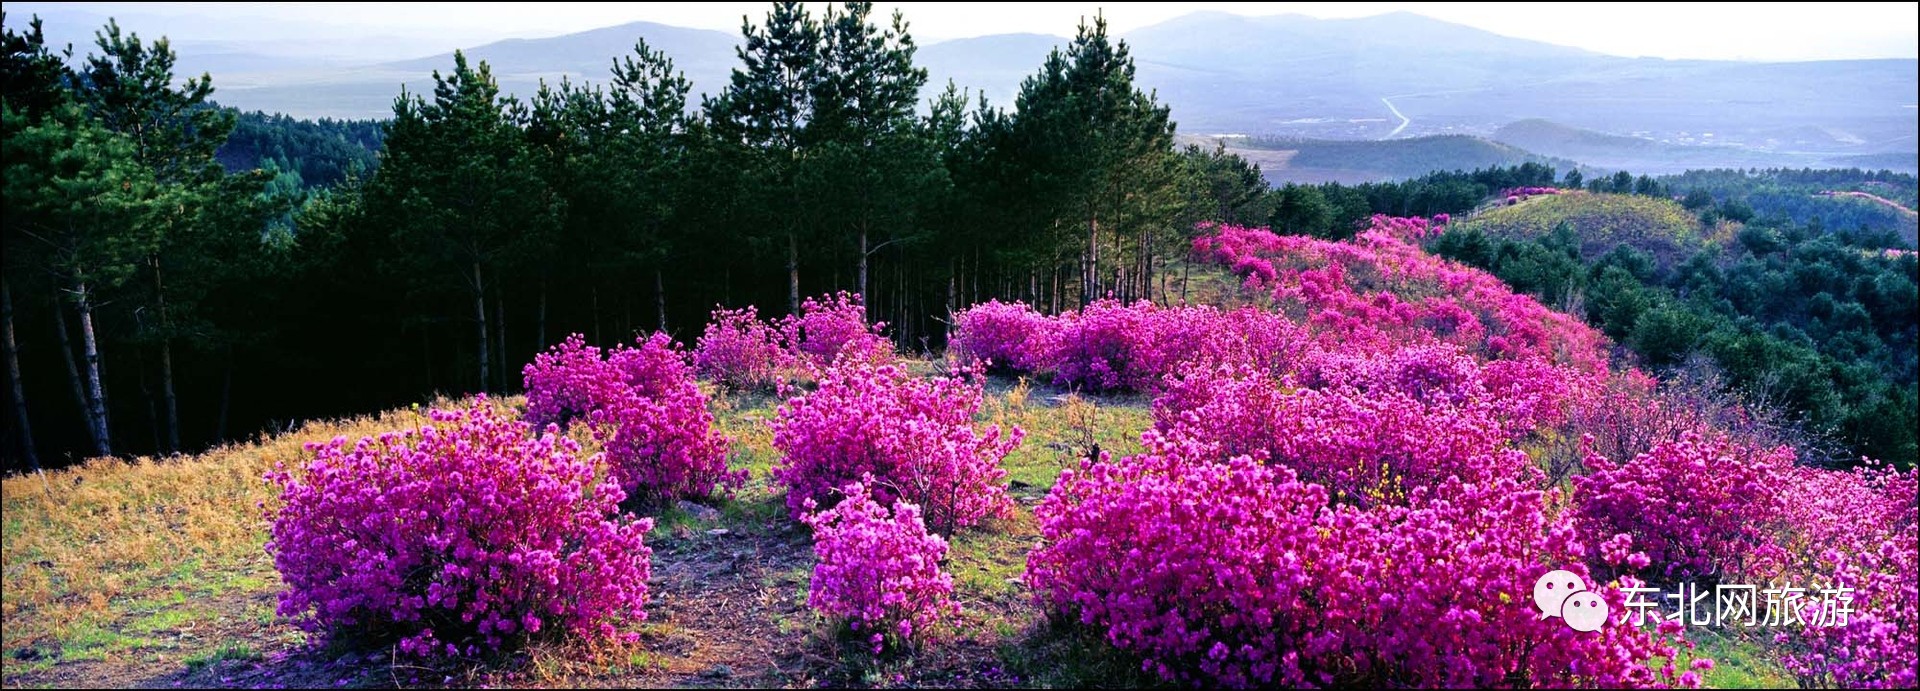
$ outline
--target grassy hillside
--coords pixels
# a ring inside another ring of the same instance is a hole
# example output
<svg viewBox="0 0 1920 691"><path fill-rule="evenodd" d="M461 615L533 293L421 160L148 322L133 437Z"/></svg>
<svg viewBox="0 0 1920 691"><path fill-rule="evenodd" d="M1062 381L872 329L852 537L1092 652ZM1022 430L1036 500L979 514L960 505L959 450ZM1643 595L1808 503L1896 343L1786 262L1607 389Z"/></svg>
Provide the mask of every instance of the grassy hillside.
<svg viewBox="0 0 1920 691"><path fill-rule="evenodd" d="M268 531L257 506L273 500L261 476L279 462L300 462L303 444L411 428L427 421L418 408L308 425L291 433L176 460L101 460L46 474L6 478L0 488L4 509L4 686L217 686L267 684L315 687L415 684L597 686L1027 685L1148 684L1135 661L1123 659L1097 639L1053 626L1019 579L1036 535L1030 509L1092 444L1117 455L1139 452L1139 435L1152 425L1144 399L1091 399L1031 389L1022 382L995 380L982 416L1028 430L1027 441L1006 460L1016 515L955 535L949 567L967 614L936 644L906 659L875 660L842 645L805 605L812 557L807 528L787 518L782 493L766 480L775 455L765 423L779 402L765 395L715 397L720 428L737 440L735 465L749 467L753 478L741 492L713 508L665 507L646 543L653 548L654 591L639 644L626 650L542 646L491 665L427 669L390 663L383 653L307 648L304 634L274 612L280 580L263 547Z"/></svg>
<svg viewBox="0 0 1920 691"><path fill-rule="evenodd" d="M1384 140L1340 140L1285 138L1227 138L1228 149L1259 165L1269 181L1276 184L1336 182L1351 184L1417 177L1435 171L1471 170L1500 166L1513 166L1528 162L1544 163L1562 171L1576 168L1575 162L1541 156L1521 148L1485 139L1461 134Z"/></svg>
<svg viewBox="0 0 1920 691"><path fill-rule="evenodd" d="M1673 261L1701 244L1710 233L1720 233L1725 229L1703 229L1698 218L1672 200L1640 196L1572 191L1561 194L1537 196L1514 204L1486 209L1460 224L1463 229L1476 229L1493 236L1512 238L1538 238L1553 232L1561 224L1568 224L1580 241L1583 256L1591 261L1623 242L1652 253L1664 261Z"/></svg>
<svg viewBox="0 0 1920 691"><path fill-rule="evenodd" d="M1062 474L1096 448L1118 457L1141 452L1140 435L1154 423L1142 396L1083 397L1019 380L993 379L977 420L1026 430L1026 441L1003 461L1015 508L1012 515L955 533L946 565L965 610L958 620L940 626L927 646L876 657L814 613L807 603L813 557L808 530L787 516L782 490L767 479L777 455L767 426L780 400L773 396L710 391L718 430L734 440L732 465L752 475L738 493L710 505L638 506L658 522L645 541L654 552L646 622L629 625L637 643L541 643L505 656L418 663L395 661L381 641L313 639L274 612L280 577L262 548L269 529L260 509L278 500L260 477L278 464L306 461L305 444L415 428L428 421L419 407L306 426L289 433L177 459L98 460L54 472L0 480L4 527L0 556L5 582L0 680L6 686L144 687L525 686L1158 686L1141 672L1140 659L1117 651L1097 634L1047 615L1023 580L1027 556L1039 539L1033 510ZM1711 686L1780 686L1791 682L1765 639L1732 628L1689 635L1719 663L1704 679ZM1192 301L1228 303L1245 298L1225 272L1203 269L1179 295ZM599 450L589 434L577 426L571 434L590 452ZM935 363L909 360L908 370L927 375ZM432 407L455 407L466 402L439 400Z"/></svg>

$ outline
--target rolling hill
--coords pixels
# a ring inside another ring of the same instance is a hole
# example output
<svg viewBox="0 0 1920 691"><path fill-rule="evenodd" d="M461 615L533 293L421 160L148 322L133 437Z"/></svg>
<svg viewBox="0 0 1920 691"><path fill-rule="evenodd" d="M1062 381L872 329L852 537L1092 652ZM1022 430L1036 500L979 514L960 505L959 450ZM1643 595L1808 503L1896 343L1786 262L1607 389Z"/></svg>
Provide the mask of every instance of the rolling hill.
<svg viewBox="0 0 1920 691"><path fill-rule="evenodd" d="M1336 140L1299 138L1187 137L1183 139L1210 147L1215 140L1226 143L1227 149L1258 165L1269 182L1310 184L1333 181L1348 184L1410 178L1441 170L1472 170L1497 166L1512 166L1528 162L1544 163L1564 172L1579 167L1574 161L1543 156L1512 145L1468 135L1439 135L1385 140Z"/></svg>
<svg viewBox="0 0 1920 691"><path fill-rule="evenodd" d="M1373 139L1450 134L1487 136L1543 155L1576 158L1587 164L1658 173L1687 167L1849 165L1856 161L1905 169L1919 167L1913 94L1920 91L1920 61L1899 59L1779 63L1624 58L1500 35L1403 12L1359 19L1319 19L1296 15L1253 17L1203 11L1123 35L1137 63L1137 80L1171 106L1183 132L1333 139ZM354 64L299 62L260 45L242 44L180 44L183 68L213 70L220 102L246 110L281 112L301 117L374 118L387 116L401 87L424 91L434 70L452 65L450 51L396 60L390 47L360 52L381 57ZM641 37L671 56L702 93L722 85L735 62L736 33L641 22L546 38L499 41L467 48L468 55L489 62L505 91L525 97L543 80L604 81L607 66ZM923 44L916 60L930 71L928 98L950 80L1008 108L1020 84L1065 37L1011 33ZM129 15L123 27L152 34L143 15Z"/></svg>

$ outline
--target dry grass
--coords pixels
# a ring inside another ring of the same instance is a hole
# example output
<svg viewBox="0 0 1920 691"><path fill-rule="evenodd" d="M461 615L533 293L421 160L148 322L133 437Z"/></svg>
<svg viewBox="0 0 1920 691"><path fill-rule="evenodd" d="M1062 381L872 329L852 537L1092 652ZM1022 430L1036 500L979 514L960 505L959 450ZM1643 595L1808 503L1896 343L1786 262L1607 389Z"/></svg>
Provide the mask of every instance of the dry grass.
<svg viewBox="0 0 1920 691"><path fill-rule="evenodd" d="M697 516L671 506L656 512L653 600L637 646L544 643L503 658L428 668L395 663L382 651L312 644L297 628L273 613L279 580L263 548L268 529L259 506L273 500L262 476L279 464L307 460L304 444L417 427L427 421L423 408L310 424L293 432L174 459L98 459L56 472L5 479L0 485L4 514L1 682L6 686L143 686L348 685L733 686L886 685L1072 685L1130 679L1135 665L1074 628L1052 625L1020 581L1027 551L1037 538L1030 508L1094 444L1117 455L1138 451L1138 437L1151 423L1143 398L1088 399L1020 382L994 380L981 416L985 422L1024 427L1028 441L1005 462L1019 508L1013 517L953 536L952 568L967 613L919 649L875 657L841 640L840 631L805 608L812 555L803 529L787 518L781 489L765 479L776 458L767 426L780 401L769 393L714 395L720 429L735 439L733 465L750 469L753 479L732 497L716 502L719 514ZM916 373L938 370L936 363L914 362Z"/></svg>
<svg viewBox="0 0 1920 691"><path fill-rule="evenodd" d="M507 656L423 666L394 660L385 649L364 650L312 640L273 613L278 578L262 549L267 531L258 503L271 500L261 476L278 463L302 462L304 443L417 427L426 417L417 409L309 425L295 432L176 460L98 460L67 470L4 480L4 657L0 657L0 682L7 686L439 686L649 687L668 686L1139 686L1159 683L1139 673L1139 660L1109 648L1098 635L1050 619L1022 580L1026 555L1039 538L1031 507L1044 497L1062 471L1097 447L1118 456L1136 452L1152 418L1143 397L1081 397L1019 381L993 380L980 418L987 423L1022 426L1028 440L1005 461L1017 507L1014 515L953 535L948 565L965 612L918 648L873 656L805 606L813 554L803 527L787 518L781 488L767 483L766 470L778 459L766 427L779 402L767 394L715 396L718 425L735 440L733 464L753 471L748 485L710 510L669 507L653 512L653 589L638 643L541 642ZM1781 683L1767 649L1746 640L1715 641L1709 651L1723 662L1710 682L1735 685Z"/></svg>
<svg viewBox="0 0 1920 691"><path fill-rule="evenodd" d="M94 459L67 469L0 480L1 535L0 564L5 596L0 601L0 636L6 641L6 656L0 665L10 686L24 673L49 672L69 662L138 662L105 678L108 683L138 683L139 676L194 661L232 659L231 650L247 646L236 639L287 639L298 635L271 613L277 577L263 548L268 528L258 506L270 496L263 475L280 463L296 463L306 457L302 445L341 436L358 437L421 424L426 418L420 410L400 410L351 419L309 423L293 433L224 446L198 455L173 459Z"/></svg>

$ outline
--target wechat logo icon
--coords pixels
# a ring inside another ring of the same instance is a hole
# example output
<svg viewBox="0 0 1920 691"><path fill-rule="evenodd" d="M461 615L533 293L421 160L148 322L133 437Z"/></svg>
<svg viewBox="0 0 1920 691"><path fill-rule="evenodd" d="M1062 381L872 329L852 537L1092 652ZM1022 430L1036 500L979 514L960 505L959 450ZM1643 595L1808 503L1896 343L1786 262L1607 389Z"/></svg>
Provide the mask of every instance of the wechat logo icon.
<svg viewBox="0 0 1920 691"><path fill-rule="evenodd" d="M1609 613L1608 604L1595 592L1588 589L1580 577L1566 570L1553 570L1537 580L1533 590L1533 601L1546 618L1561 617L1571 629L1582 632L1596 632L1605 622Z"/></svg>

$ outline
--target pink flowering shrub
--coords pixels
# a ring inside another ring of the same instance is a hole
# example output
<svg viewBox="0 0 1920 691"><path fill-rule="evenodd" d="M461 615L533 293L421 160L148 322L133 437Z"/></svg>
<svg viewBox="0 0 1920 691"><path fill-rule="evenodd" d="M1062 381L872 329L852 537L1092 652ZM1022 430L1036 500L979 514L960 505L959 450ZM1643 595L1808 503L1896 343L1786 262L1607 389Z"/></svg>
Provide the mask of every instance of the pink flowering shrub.
<svg viewBox="0 0 1920 691"><path fill-rule="evenodd" d="M654 396L629 395L593 415L596 437L604 442L609 469L614 479L630 494L650 498L704 498L718 489L733 489L745 483L746 470L732 471L726 466L731 441L717 431L706 395L689 379Z"/></svg>
<svg viewBox="0 0 1920 691"><path fill-rule="evenodd" d="M528 403L527 420L533 424L562 423L578 417L591 423L595 437L604 443L611 474L629 495L651 498L708 496L717 488L738 487L746 473L729 471L726 464L730 442L716 430L706 394L699 389L686 353L664 333L655 333L632 348L617 346L602 359L600 349L586 346L578 333L525 367Z"/></svg>
<svg viewBox="0 0 1920 691"><path fill-rule="evenodd" d="M896 366L844 360L822 374L816 390L786 400L772 422L774 447L785 456L771 471L773 478L788 487L787 505L796 519L808 511L807 502L828 505L848 482L865 481L875 500L888 507L902 499L920 506L933 526L944 534L1003 513L1011 506L1000 462L1025 436L1018 426L1005 435L997 425L978 431L972 422L984 395L977 378L966 376L915 378Z"/></svg>
<svg viewBox="0 0 1920 691"><path fill-rule="evenodd" d="M280 595L278 612L314 632L398 639L401 652L419 656L469 656L504 648L540 632L611 636L625 618L643 619L651 552L641 539L653 521L627 517L617 508L624 495L616 483L595 481L595 459L580 457L578 445L551 429L539 436L483 397L467 409L431 412L432 423L419 429L363 438L349 447L345 437L307 447L315 456L299 473L280 468L266 477L281 490L281 506L266 513L273 526L267 547L286 587Z"/></svg>
<svg viewBox="0 0 1920 691"><path fill-rule="evenodd" d="M700 376L735 387L748 389L769 388L781 380L781 370L789 365L790 358L778 330L758 318L756 309L750 306L739 310L715 309L695 347L694 366Z"/></svg>
<svg viewBox="0 0 1920 691"><path fill-rule="evenodd" d="M916 504L896 500L890 509L875 500L865 484L857 481L840 490L845 496L831 508L819 511L814 499L807 499L801 520L813 529L815 555L808 604L819 613L846 622L852 630L866 637L876 655L889 637L905 642L942 619L958 614L961 606L951 599L953 578L939 567L949 548L944 538L928 533Z"/></svg>
<svg viewBox="0 0 1920 691"><path fill-rule="evenodd" d="M611 368L619 374L621 382L631 391L643 397L656 398L664 396L673 391L693 385L695 377L688 353L665 332L656 332L637 343L635 348L618 347L609 353L607 359Z"/></svg>
<svg viewBox="0 0 1920 691"><path fill-rule="evenodd" d="M1110 299L1093 302L1080 312L1063 315L1058 328L1051 360L1056 374L1056 385L1081 386L1096 390L1143 389L1159 375L1151 369L1152 350L1156 339L1155 307L1145 301L1129 306Z"/></svg>
<svg viewBox="0 0 1920 691"><path fill-rule="evenodd" d="M1099 300L1084 309L1047 318L1021 303L983 303L957 315L953 347L959 361L988 360L994 371L1049 375L1058 385L1102 391L1156 391L1162 378L1188 365L1202 363L1243 365L1276 373L1292 368L1308 349L1308 333L1283 315L1247 306L1227 312L1210 306L1159 307L1145 300L1126 305L1113 300Z"/></svg>
<svg viewBox="0 0 1920 691"><path fill-rule="evenodd" d="M1790 448L1749 449L1722 437L1704 438L1688 432L1678 441L1663 443L1621 465L1589 452L1585 462L1591 473L1572 479L1575 521L1588 536L1627 534L1652 562L1653 574L1664 580L1689 580L1704 577L1740 578L1773 576L1785 555L1778 541L1794 453Z"/></svg>
<svg viewBox="0 0 1920 691"><path fill-rule="evenodd" d="M1280 236L1266 230L1209 224L1192 245L1195 259L1235 269L1251 292L1272 298L1275 309L1298 320L1332 350L1387 350L1433 340L1454 344L1479 359L1536 359L1584 373L1605 373L1608 343L1600 333L1572 316L1552 311L1526 295L1517 294L1493 275L1427 254L1410 242L1432 232L1435 226L1426 220L1375 216L1370 227L1351 241L1333 242L1298 236ZM1273 268L1271 273L1244 262L1247 257L1261 258Z"/></svg>
<svg viewBox="0 0 1920 691"><path fill-rule="evenodd" d="M1530 187L1519 187L1502 190L1498 195L1520 199L1524 199L1536 195L1553 195L1560 194L1562 189L1551 187L1529 186Z"/></svg>
<svg viewBox="0 0 1920 691"><path fill-rule="evenodd" d="M870 362L884 361L892 355L892 342L880 334L885 325L880 323L868 324L861 296L842 291L830 298L808 298L803 301L799 315L791 315L781 321L780 331L791 352L794 361L816 369L825 368L842 356Z"/></svg>
<svg viewBox="0 0 1920 691"><path fill-rule="evenodd" d="M1511 478L1483 483L1446 482L1412 490L1406 504L1365 508L1331 505L1325 487L1301 481L1290 469L1260 464L1244 456L1218 463L1207 448L1148 435L1148 454L1123 459L1090 461L1064 475L1036 511L1044 544L1029 556L1027 580L1043 603L1101 632L1113 645L1143 656L1143 668L1171 681L1222 686L1610 686L1695 685L1698 678L1646 662L1674 656L1673 638L1621 625L1583 634L1539 615L1529 597L1535 579L1549 570L1579 561L1578 543L1571 528L1548 518L1550 498ZM1589 582L1617 609L1625 600L1615 586Z"/></svg>
<svg viewBox="0 0 1920 691"><path fill-rule="evenodd" d="M608 366L599 348L585 345L583 335L575 333L548 351L536 355L535 360L523 367L523 380L527 403L525 415L528 422L539 428L553 423L565 427L570 421L583 418L595 410L601 409L625 393L625 387L617 370Z"/></svg>
<svg viewBox="0 0 1920 691"><path fill-rule="evenodd" d="M1282 390L1267 378L1227 369L1190 371L1155 402L1156 428L1169 439L1190 444L1205 458L1221 461L1238 456L1290 468L1304 480L1325 486L1341 503L1404 503L1409 488L1434 486L1451 477L1475 483L1517 478L1528 464L1526 455L1508 446L1510 435L1483 390L1473 392L1474 397L1449 400L1447 394L1381 386L1364 392L1349 383L1327 388Z"/></svg>
<svg viewBox="0 0 1920 691"><path fill-rule="evenodd" d="M1788 581L1809 589L1809 597L1820 596L1820 588L1852 588L1851 614L1845 625L1800 625L1777 636L1790 650L1782 662L1806 686L1858 688L1914 688L1920 668L1920 532L1919 471L1897 472L1884 466L1870 465L1850 471L1794 467L1793 500L1787 504L1794 560L1789 569ZM1802 622L1822 616L1817 606L1800 611Z"/></svg>
<svg viewBox="0 0 1920 691"><path fill-rule="evenodd" d="M1050 368L1050 356L1056 323L1024 303L1004 303L996 300L971 306L955 315L950 348L961 362L985 361L990 371L1001 372L1016 371L1035 372Z"/></svg>

